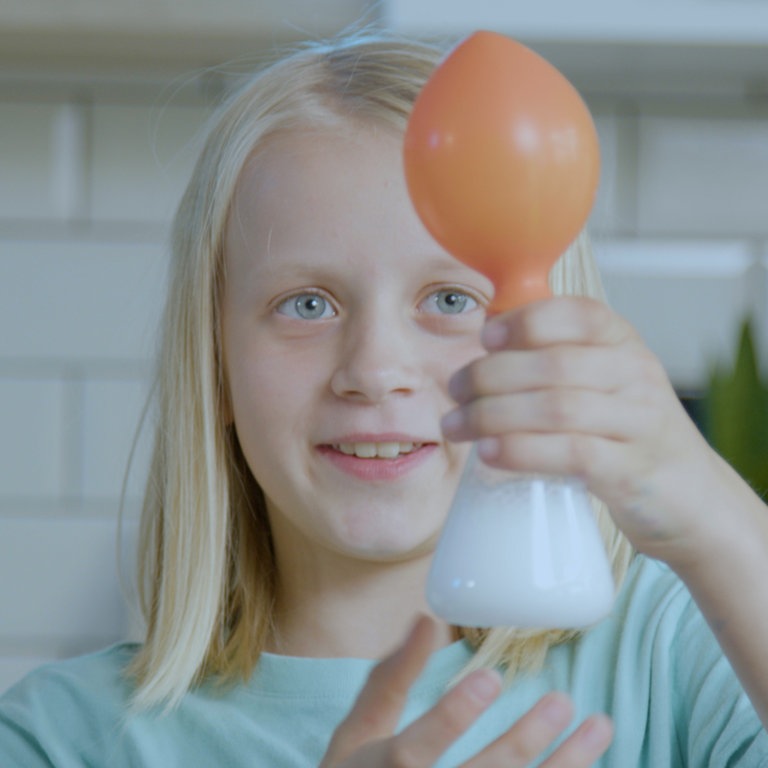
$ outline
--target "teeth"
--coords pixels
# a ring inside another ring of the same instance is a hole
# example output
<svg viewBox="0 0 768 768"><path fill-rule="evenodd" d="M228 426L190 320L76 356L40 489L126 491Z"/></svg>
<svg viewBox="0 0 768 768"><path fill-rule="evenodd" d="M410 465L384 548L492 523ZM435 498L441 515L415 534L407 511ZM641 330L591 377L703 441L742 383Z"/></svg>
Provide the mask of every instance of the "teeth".
<svg viewBox="0 0 768 768"><path fill-rule="evenodd" d="M395 458L401 453L401 447L399 443L389 442L387 443L380 443L376 445L376 453L379 458Z"/></svg>
<svg viewBox="0 0 768 768"><path fill-rule="evenodd" d="M412 452L418 445L411 442L382 442L378 443L368 442L362 442L360 443L341 443L335 447L341 452L347 455L353 455L359 458L371 458L392 459L396 458L400 455Z"/></svg>

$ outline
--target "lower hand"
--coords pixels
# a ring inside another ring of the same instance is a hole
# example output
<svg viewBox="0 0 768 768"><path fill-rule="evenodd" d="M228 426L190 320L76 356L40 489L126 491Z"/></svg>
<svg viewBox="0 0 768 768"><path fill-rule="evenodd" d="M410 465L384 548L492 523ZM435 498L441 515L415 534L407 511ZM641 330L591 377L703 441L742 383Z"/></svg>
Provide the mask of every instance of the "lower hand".
<svg viewBox="0 0 768 768"><path fill-rule="evenodd" d="M501 680L494 671L482 669L469 674L439 700L436 706L396 735L395 730L406 702L409 689L424 667L434 645L434 623L424 616L417 623L403 645L376 666L346 719L336 729L320 768L418 768L432 766L498 697L501 691ZM572 718L572 704L564 694L553 693L547 695L500 737L464 764L464 768L520 768L539 758L565 730ZM612 736L612 727L609 719L601 714L586 719L542 764L540 768L585 768L592 765L609 746Z"/></svg>

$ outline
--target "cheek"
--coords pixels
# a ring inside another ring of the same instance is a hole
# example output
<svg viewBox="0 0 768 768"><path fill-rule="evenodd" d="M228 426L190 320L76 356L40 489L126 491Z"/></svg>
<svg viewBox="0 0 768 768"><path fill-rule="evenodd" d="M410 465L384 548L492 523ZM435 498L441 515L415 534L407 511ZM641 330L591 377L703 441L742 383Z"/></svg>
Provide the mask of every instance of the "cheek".
<svg viewBox="0 0 768 768"><path fill-rule="evenodd" d="M302 416L322 392L325 373L312 355L286 354L283 349L275 350L263 344L257 353L243 355L228 366L229 395L235 424L238 429L258 430L268 438L277 431L291 433L293 425L301 423Z"/></svg>
<svg viewBox="0 0 768 768"><path fill-rule="evenodd" d="M440 384L441 390L447 395L449 381L456 373L474 361L487 355L487 351L481 345L478 334L477 338L469 338L453 345L449 352L439 357L436 363L436 377ZM453 399L448 396L451 406L455 405Z"/></svg>
<svg viewBox="0 0 768 768"><path fill-rule="evenodd" d="M271 366L266 356L257 364L244 361L230 367L230 394L234 426L246 461L252 474L260 485L280 472L282 466L291 462L291 453L297 444L294 434L298 423L302 420L303 409L297 401L299 397L297 390L301 385L301 381L284 375L279 366Z"/></svg>

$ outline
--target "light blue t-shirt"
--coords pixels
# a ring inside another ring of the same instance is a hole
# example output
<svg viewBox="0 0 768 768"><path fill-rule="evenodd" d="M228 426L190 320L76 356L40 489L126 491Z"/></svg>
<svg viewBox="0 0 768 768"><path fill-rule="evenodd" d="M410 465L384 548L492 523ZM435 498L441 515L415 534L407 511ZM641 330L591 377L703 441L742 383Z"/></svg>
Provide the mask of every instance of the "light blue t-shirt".
<svg viewBox="0 0 768 768"><path fill-rule="evenodd" d="M222 692L206 685L188 694L177 709L168 714L147 713L127 718L126 705L130 690L121 674L137 646L119 645L96 654L49 665L31 674L0 698L0 767L5 768L212 768L302 768L318 766L334 728L348 711L374 663L368 660L295 658L264 654L250 682ZM441 768L459 765L503 732L547 690L566 690L574 699L579 720L591 713L603 711L614 717L615 740L599 765L605 768L670 768L680 766L703 768L761 768L768 765L768 737L685 587L664 565L638 557L633 565L611 616L577 641L553 648L540 675L519 677L437 764ZM412 692L402 722L403 726L430 708L472 655L468 644L460 642L436 651Z"/></svg>

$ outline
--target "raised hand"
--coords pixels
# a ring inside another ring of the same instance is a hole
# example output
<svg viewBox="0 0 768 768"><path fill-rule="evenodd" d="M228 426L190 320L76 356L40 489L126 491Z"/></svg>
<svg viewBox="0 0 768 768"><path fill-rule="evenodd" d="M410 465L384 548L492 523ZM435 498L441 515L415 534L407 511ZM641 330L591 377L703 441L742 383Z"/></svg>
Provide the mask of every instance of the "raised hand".
<svg viewBox="0 0 768 768"><path fill-rule="evenodd" d="M468 675L442 697L435 707L399 733L394 733L406 702L409 690L423 668L434 646L435 626L431 619L421 617L402 646L375 667L348 716L339 726L334 734L321 768L424 768L433 765L445 752L499 696L502 687L500 677L492 670L478 670ZM529 765L559 737L572 719L572 704L564 694L554 693L545 696L506 732L466 763L463 768L516 768ZM584 721L541 766L545 768L587 768L607 749L613 734L608 717L597 715Z"/></svg>
<svg viewBox="0 0 768 768"><path fill-rule="evenodd" d="M461 407L446 416L442 426L448 438L479 440L478 452L489 463L518 471L580 476L591 491L607 503L616 521L639 551L664 559L684 558L686 549L705 537L715 541L717 520L705 517L707 481L725 477L729 470L707 444L682 407L663 368L632 327L603 304L586 298L564 297L535 303L492 319L484 329L484 343L491 354L462 369L451 382L451 392Z"/></svg>

